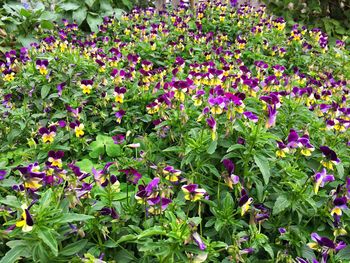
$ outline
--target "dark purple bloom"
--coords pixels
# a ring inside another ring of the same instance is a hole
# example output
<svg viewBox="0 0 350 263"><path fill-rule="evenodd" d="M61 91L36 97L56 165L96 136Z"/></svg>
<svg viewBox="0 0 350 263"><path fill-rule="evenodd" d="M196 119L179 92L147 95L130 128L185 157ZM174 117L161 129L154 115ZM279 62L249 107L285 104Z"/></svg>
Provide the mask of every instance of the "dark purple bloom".
<svg viewBox="0 0 350 263"><path fill-rule="evenodd" d="M259 119L254 113L247 111L243 113L243 115L253 122L255 123L258 122Z"/></svg>
<svg viewBox="0 0 350 263"><path fill-rule="evenodd" d="M114 144L122 144L125 140L125 136L122 134L118 134L114 136L112 136L112 138L114 142Z"/></svg>
<svg viewBox="0 0 350 263"><path fill-rule="evenodd" d="M339 163L340 161L340 159L338 159L336 153L327 146L320 146L320 149L323 154L328 160L333 162L335 163Z"/></svg>
<svg viewBox="0 0 350 263"><path fill-rule="evenodd" d="M136 169L132 168L128 168L128 169L119 170L119 172L123 172L126 176L128 182L129 182L136 185L141 178L142 176Z"/></svg>
<svg viewBox="0 0 350 263"><path fill-rule="evenodd" d="M7 171L5 170L0 170L0 180L3 180L5 177L7 173Z"/></svg>

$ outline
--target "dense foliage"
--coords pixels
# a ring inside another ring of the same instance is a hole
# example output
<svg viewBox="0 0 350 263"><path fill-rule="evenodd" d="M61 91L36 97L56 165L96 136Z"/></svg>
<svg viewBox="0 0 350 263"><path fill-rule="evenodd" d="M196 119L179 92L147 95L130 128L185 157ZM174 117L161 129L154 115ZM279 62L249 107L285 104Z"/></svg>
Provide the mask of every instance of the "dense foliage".
<svg viewBox="0 0 350 263"><path fill-rule="evenodd" d="M0 62L1 78L0 169L1 263L14 262L21 257L24 262L316 262L349 262L348 232L350 215L346 205L350 199L350 126L349 89L350 67L349 52L341 40L329 46L327 35L318 29L295 26L289 31L283 18L272 18L266 15L264 6L254 9L246 5L239 7L214 2L201 4L195 14L183 5L158 15L153 8L133 10L119 20L105 16L98 32L87 35L79 31L77 24L66 21L63 27L41 31L41 43L6 53L6 61Z"/></svg>
<svg viewBox="0 0 350 263"><path fill-rule="evenodd" d="M276 15L284 16L288 23L292 25L296 21L307 25L311 25L314 27L318 27L324 30L329 35L336 37L340 37L344 35L349 36L350 34L350 0L273 0L262 1L267 4L269 11Z"/></svg>

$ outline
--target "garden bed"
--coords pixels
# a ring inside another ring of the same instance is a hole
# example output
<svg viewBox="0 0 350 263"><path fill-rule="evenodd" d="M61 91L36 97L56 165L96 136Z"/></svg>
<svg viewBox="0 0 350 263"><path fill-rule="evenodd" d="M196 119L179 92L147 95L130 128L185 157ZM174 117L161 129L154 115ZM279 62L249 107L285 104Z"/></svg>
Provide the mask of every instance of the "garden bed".
<svg viewBox="0 0 350 263"><path fill-rule="evenodd" d="M347 246L350 216L347 206L350 195L350 133L349 82L350 72L349 51L341 40L330 46L327 35L320 30L296 25L290 30L285 29L285 19L267 16L264 6L253 8L247 5L236 7L221 3L201 3L195 14L183 6L157 15L155 9L136 9L118 19L105 17L97 32L86 35L78 30L78 25L68 21L53 30L40 30L40 44L6 53L6 61L0 63L2 81L1 86L0 163L1 243L2 263L14 262L21 257L26 262L283 262L348 262L350 252Z"/></svg>

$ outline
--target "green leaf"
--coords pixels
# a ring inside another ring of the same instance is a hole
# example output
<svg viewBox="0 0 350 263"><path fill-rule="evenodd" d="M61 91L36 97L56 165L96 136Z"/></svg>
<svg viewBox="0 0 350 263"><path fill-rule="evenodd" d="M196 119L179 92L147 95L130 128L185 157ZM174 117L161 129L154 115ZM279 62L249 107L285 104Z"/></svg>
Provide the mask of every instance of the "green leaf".
<svg viewBox="0 0 350 263"><path fill-rule="evenodd" d="M61 224L73 222L80 221L84 221L95 218L94 217L94 216L82 214L70 213L63 213L61 217L58 220Z"/></svg>
<svg viewBox="0 0 350 263"><path fill-rule="evenodd" d="M116 157L120 156L122 152L121 149L120 145L116 144L108 144L106 147L106 152L109 157Z"/></svg>
<svg viewBox="0 0 350 263"><path fill-rule="evenodd" d="M21 209L21 203L22 202L18 201L17 197L11 195L7 195L9 196L6 196L6 199L0 200L0 203L7 205L11 207L18 208L16 209Z"/></svg>
<svg viewBox="0 0 350 263"><path fill-rule="evenodd" d="M54 24L50 21L46 20L42 20L44 21L40 21L42 22L40 23L42 28L45 29L52 30L54 28Z"/></svg>
<svg viewBox="0 0 350 263"><path fill-rule="evenodd" d="M5 256L1 259L0 263L12 263L17 261L24 253L27 248L28 247L22 246L15 246L5 254Z"/></svg>
<svg viewBox="0 0 350 263"><path fill-rule="evenodd" d="M41 88L41 98L44 99L49 94L50 90L50 86L48 85L44 86Z"/></svg>
<svg viewBox="0 0 350 263"><path fill-rule="evenodd" d="M129 0L122 0L123 3L129 10L132 9L132 2Z"/></svg>
<svg viewBox="0 0 350 263"><path fill-rule="evenodd" d="M48 208L51 202L52 194L53 194L52 189L49 189L41 196L40 201L40 205L42 208L46 208L47 210L47 206Z"/></svg>
<svg viewBox="0 0 350 263"><path fill-rule="evenodd" d="M133 234L130 234L122 236L120 239L118 239L116 243L118 244L124 242L128 241L132 241L136 240L136 236Z"/></svg>
<svg viewBox="0 0 350 263"><path fill-rule="evenodd" d="M31 251L32 256L34 261L37 262L49 262L49 260L50 256L46 247L45 248L42 242L36 242L36 243Z"/></svg>
<svg viewBox="0 0 350 263"><path fill-rule="evenodd" d="M70 256L75 254L79 252L87 245L88 241L89 240L83 239L76 242L69 244L61 250L59 254L65 256Z"/></svg>
<svg viewBox="0 0 350 263"><path fill-rule="evenodd" d="M272 247L268 244L265 243L263 246L264 250L269 254L272 259L274 259L274 253Z"/></svg>
<svg viewBox="0 0 350 263"><path fill-rule="evenodd" d="M338 171L339 178L342 178L343 180L344 176L344 168L343 163L340 163L336 165L337 173Z"/></svg>
<svg viewBox="0 0 350 263"><path fill-rule="evenodd" d="M100 0L100 9L104 11L112 11L113 13L113 8L110 2L111 1L105 0Z"/></svg>
<svg viewBox="0 0 350 263"><path fill-rule="evenodd" d="M40 227L38 231L38 236L51 250L56 257L58 254L58 246L57 241L52 232L49 228L45 227Z"/></svg>
<svg viewBox="0 0 350 263"><path fill-rule="evenodd" d="M305 245L305 247L304 245L301 249L301 255L304 259L305 258L309 260L313 260L311 259L316 258L314 251L312 249Z"/></svg>
<svg viewBox="0 0 350 263"><path fill-rule="evenodd" d="M227 149L227 152L229 152L240 149L245 149L245 146L240 144L235 144L231 146Z"/></svg>
<svg viewBox="0 0 350 263"><path fill-rule="evenodd" d="M163 152L180 152L182 151L182 147L180 146L173 146L169 147L163 150Z"/></svg>
<svg viewBox="0 0 350 263"><path fill-rule="evenodd" d="M103 21L101 17L92 15L90 14L88 14L87 17L87 22L92 32L98 32L98 24L99 26L102 22Z"/></svg>
<svg viewBox="0 0 350 263"><path fill-rule="evenodd" d="M105 150L105 148L104 144L100 141L95 141L90 144L90 148L91 152L89 154L90 157L93 158L99 158L99 156L104 154Z"/></svg>
<svg viewBox="0 0 350 263"><path fill-rule="evenodd" d="M217 141L215 140L216 141L212 141L209 146L207 150L208 155L209 154L213 154L215 151L217 147Z"/></svg>
<svg viewBox="0 0 350 263"><path fill-rule="evenodd" d="M45 11L41 14L40 19L42 20L53 21L57 20L58 16L58 15L52 12L46 11Z"/></svg>
<svg viewBox="0 0 350 263"><path fill-rule="evenodd" d="M63 10L67 11L76 10L81 7L80 5L72 2L65 2L67 3L63 3L59 5Z"/></svg>
<svg viewBox="0 0 350 263"><path fill-rule="evenodd" d="M269 183L269 179L271 175L270 172L269 162L268 162L267 158L261 155L254 155L254 159L256 164L259 168L263 176L264 182L267 185Z"/></svg>
<svg viewBox="0 0 350 263"><path fill-rule="evenodd" d="M144 231L139 235L138 234L137 239L143 239L141 238L157 235L165 235L166 233L166 231L162 228L159 226L155 226L153 227L148 229Z"/></svg>
<svg viewBox="0 0 350 263"><path fill-rule="evenodd" d="M86 19L87 13L87 9L88 8L85 7L81 8L73 12L72 18L76 21L78 25L81 25L84 20Z"/></svg>
<svg viewBox="0 0 350 263"><path fill-rule="evenodd" d="M25 36L22 35L18 36L18 41L25 47L30 47L30 44L33 43L38 43L37 39L35 38L31 35Z"/></svg>
<svg viewBox="0 0 350 263"><path fill-rule="evenodd" d="M291 203L289 199L286 196L282 195L276 199L273 209L273 215L276 215L280 213L291 205Z"/></svg>
<svg viewBox="0 0 350 263"><path fill-rule="evenodd" d="M20 11L20 13L22 16L29 17L32 15L32 12L26 9L22 8Z"/></svg>
<svg viewBox="0 0 350 263"><path fill-rule="evenodd" d="M85 172L90 173L94 165L91 160L87 159L84 159L76 163L76 164L81 170Z"/></svg>
<svg viewBox="0 0 350 263"><path fill-rule="evenodd" d="M85 3L91 8L95 2L97 0L85 0Z"/></svg>
<svg viewBox="0 0 350 263"><path fill-rule="evenodd" d="M347 246L347 247L341 250L336 254L335 259L338 260L343 260L345 263L345 259L347 262L350 261L350 246Z"/></svg>

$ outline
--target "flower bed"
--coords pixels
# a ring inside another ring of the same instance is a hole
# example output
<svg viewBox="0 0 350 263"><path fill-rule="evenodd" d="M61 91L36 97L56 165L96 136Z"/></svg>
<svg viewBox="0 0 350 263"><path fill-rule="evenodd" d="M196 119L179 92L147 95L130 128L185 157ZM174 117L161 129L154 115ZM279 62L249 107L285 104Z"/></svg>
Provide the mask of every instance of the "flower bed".
<svg viewBox="0 0 350 263"><path fill-rule="evenodd" d="M350 214L346 207L350 198L349 159L350 133L349 83L350 71L349 52L341 41L330 47L326 34L317 29L310 30L297 25L287 31L283 18L274 18L267 15L263 6L254 9L244 5L239 8L217 3L201 3L195 15L184 7L157 15L154 9L136 10L118 20L106 17L98 32L86 36L78 31L77 25L64 20L64 26L44 33L40 44L7 53L5 62L0 64L2 75L0 141L2 243L3 262L13 262L20 257L39 262L81 262L160 262L317 262L312 260L339 262L350 260L346 239Z"/></svg>

